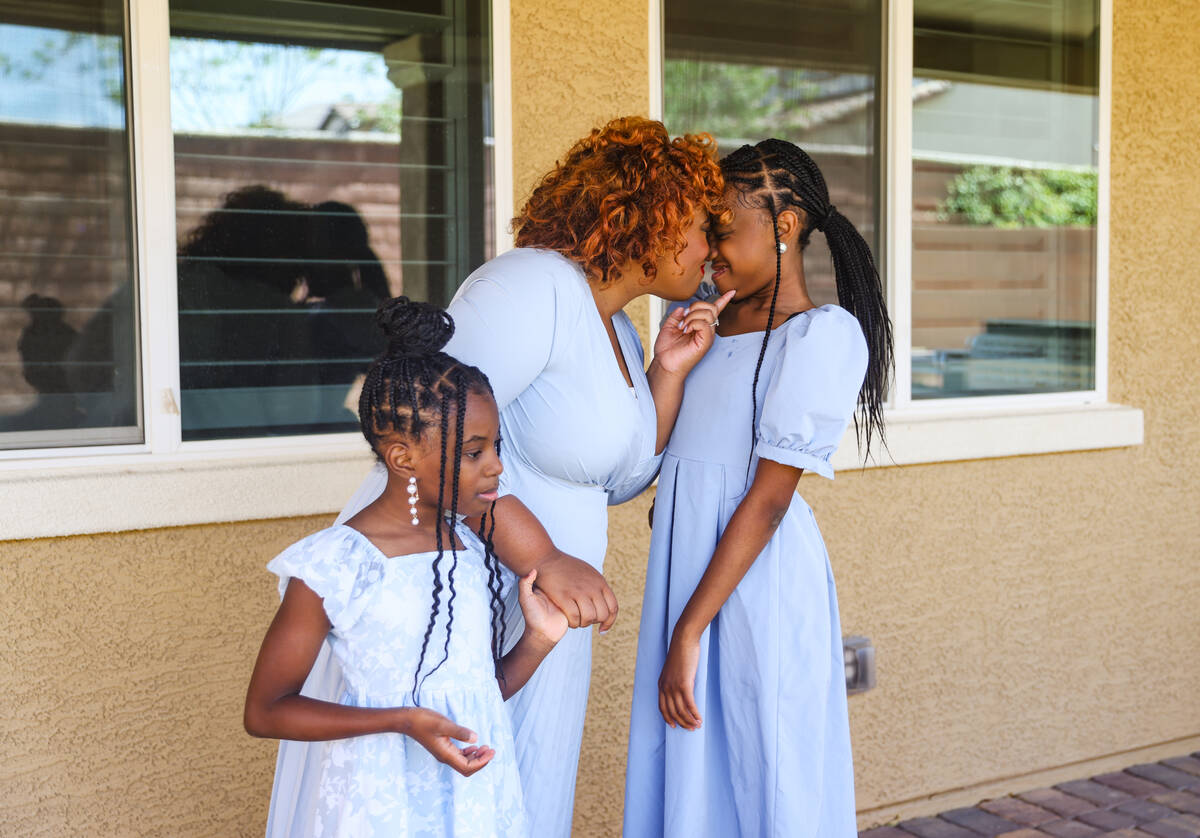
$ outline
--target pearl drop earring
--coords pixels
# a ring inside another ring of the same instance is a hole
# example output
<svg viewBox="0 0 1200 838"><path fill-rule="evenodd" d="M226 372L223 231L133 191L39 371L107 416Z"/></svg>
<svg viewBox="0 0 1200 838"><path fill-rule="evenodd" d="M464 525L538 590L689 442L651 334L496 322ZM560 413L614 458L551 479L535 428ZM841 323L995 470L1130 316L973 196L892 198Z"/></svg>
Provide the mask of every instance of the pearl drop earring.
<svg viewBox="0 0 1200 838"><path fill-rule="evenodd" d="M412 518L412 525L417 526L419 522L416 506L419 500L416 477L410 476L408 483L407 490L409 496L408 501Z"/></svg>
<svg viewBox="0 0 1200 838"><path fill-rule="evenodd" d="M788 249L786 243L782 242L778 242L778 250L780 254L786 253Z"/></svg>

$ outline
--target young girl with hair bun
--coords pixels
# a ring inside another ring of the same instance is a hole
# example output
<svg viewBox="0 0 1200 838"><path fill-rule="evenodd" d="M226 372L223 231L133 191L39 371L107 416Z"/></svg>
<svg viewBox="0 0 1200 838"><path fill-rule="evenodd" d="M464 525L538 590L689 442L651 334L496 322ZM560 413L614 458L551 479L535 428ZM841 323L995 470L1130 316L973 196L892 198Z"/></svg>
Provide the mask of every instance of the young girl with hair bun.
<svg viewBox="0 0 1200 838"><path fill-rule="evenodd" d="M325 742L317 783L300 789L302 806L273 806L267 834L351 838L378 836L526 836L528 832L511 722L503 701L520 688L567 630L567 618L533 587L536 570L519 580L519 603L524 616L524 634L506 655L500 570L490 527L501 475L499 415L489 382L483 373L441 351L455 330L449 315L434 306L399 298L384 305L376 316L390 343L366 374L359 409L362 430L387 475L382 494L349 520L302 539L267 565L278 576L282 603L264 639L249 686L245 707L245 728L254 736ZM306 697L300 692L328 635L346 683L337 703ZM482 522L476 534L462 522L468 515Z"/></svg>
<svg viewBox="0 0 1200 838"><path fill-rule="evenodd" d="M734 293L718 324L715 346L689 374L677 422L665 451L656 499L635 679L624 812L624 835L735 838L816 836L846 838L857 834L841 636L835 588L827 554L811 510L795 490L803 470L834 478L830 460L853 416L867 447L882 436L882 406L892 361L891 331L880 281L868 245L849 220L831 204L823 176L811 158L791 143L772 139L739 149L721 160L726 208L710 230L712 276L718 291ZM840 305L815 306L806 289L802 252L815 230L824 233L831 251Z"/></svg>

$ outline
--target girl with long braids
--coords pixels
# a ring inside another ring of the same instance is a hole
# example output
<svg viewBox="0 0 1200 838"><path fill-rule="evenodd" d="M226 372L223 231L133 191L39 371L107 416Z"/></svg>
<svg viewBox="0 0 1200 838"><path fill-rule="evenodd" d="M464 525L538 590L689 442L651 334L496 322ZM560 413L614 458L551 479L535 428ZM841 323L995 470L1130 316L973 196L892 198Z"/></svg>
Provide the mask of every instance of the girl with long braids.
<svg viewBox="0 0 1200 838"><path fill-rule="evenodd" d="M273 805L269 834L350 838L421 836L528 836L511 724L504 700L521 687L567 629L567 618L533 587L533 570L518 585L525 630L506 653L500 568L493 546L494 511L501 473L499 415L489 382L483 373L441 351L455 330L449 315L434 306L399 298L384 305L376 316L390 343L366 374L359 409L362 431L387 474L383 494L347 521L311 535L285 550L267 566L278 575L282 602L263 642L246 696L245 727L251 735L325 743L319 779L305 790L315 805L300 808L301 818ZM328 635L345 677L345 689L337 703L310 698L299 693ZM463 523L467 518L479 521L477 533Z"/></svg>
<svg viewBox="0 0 1200 838"><path fill-rule="evenodd" d="M625 836L849 838L857 832L840 626L832 571L812 511L795 491L803 470L834 478L829 461L853 416L864 445L883 440L882 406L892 361L891 332L880 281L868 246L849 220L831 204L823 176L811 158L792 143L771 139L735 151L720 161L726 184L725 211L712 230L711 274L718 290L735 292L721 317L714 349L692 370L660 473L639 641L629 747L624 820ZM802 252L815 231L825 234L832 256L840 305L814 306L805 283Z"/></svg>
<svg viewBox="0 0 1200 838"><path fill-rule="evenodd" d="M670 137L661 123L634 117L616 119L579 140L538 184L514 221L516 248L488 262L469 275L448 307L458 329L447 351L484 370L495 390L505 442L502 493L495 510L495 543L502 562L518 576L536 566L539 588L566 613L572 628L525 686L509 701L531 834L543 838L568 838L572 833L573 804L591 670L591 624L607 629L616 617L616 602L600 573L606 553L608 506L634 498L653 480L677 413L687 373L713 343L713 324L724 302L697 301L686 311L678 308L660 331L648 369L637 330L622 308L645 293L682 301L696 294L708 255L708 219L722 201L723 185L710 136ZM545 560L528 545L530 511L567 558L549 551ZM351 514L381 491L382 473L378 466L341 514ZM512 635L517 637L521 614L510 596L506 613L514 619Z"/></svg>

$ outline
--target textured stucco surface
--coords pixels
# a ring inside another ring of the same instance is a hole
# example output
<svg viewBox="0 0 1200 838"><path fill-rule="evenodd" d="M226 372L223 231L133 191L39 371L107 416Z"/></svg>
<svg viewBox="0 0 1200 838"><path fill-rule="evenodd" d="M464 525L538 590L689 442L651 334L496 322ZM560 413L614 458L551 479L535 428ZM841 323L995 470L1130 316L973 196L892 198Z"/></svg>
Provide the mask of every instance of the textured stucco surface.
<svg viewBox="0 0 1200 838"><path fill-rule="evenodd" d="M263 566L281 548L329 522L329 516L316 517L33 541L0 542L0 562L7 576L0 597L6 644L0 668L0 691L5 697L0 778L0 835L54 838L70 835L121 836L234 836L263 834L276 744L247 737L241 726L242 699L257 649L278 599L272 579Z"/></svg>
<svg viewBox="0 0 1200 838"><path fill-rule="evenodd" d="M879 687L851 701L859 801L865 823L882 821L907 801L985 783L1021 790L1032 773L1077 762L1079 775L1112 754L1200 734L1200 515L1200 387L1190 369L1200 351L1191 313L1200 303L1200 275L1189 247L1200 227L1199 76L1200 5L1115 0L1110 378L1111 399L1145 410L1146 444L1137 448L840 473L835 484L806 476L800 486L822 525L838 577L845 633L868 634L878 647ZM6 574L0 616L8 641L0 661L0 688L8 701L0 734L0 835L261 835L273 765L274 744L250 739L240 730L241 701L257 645L275 604L274 588L262 565L280 548L328 522L327 516L0 544ZM574 138L611 116L645 109L646 9L628 1L605 5L515 0L512 5L517 200ZM608 569L623 609L615 631L595 641L595 671L580 776L575 834L586 838L619 834L628 709L647 533L645 496L613 512Z"/></svg>

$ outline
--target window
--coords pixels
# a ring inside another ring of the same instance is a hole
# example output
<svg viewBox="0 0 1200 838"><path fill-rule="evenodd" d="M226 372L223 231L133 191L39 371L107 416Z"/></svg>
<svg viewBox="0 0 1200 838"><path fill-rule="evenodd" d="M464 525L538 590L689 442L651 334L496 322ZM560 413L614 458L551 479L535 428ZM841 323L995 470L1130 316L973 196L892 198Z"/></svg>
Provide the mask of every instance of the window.
<svg viewBox="0 0 1200 838"><path fill-rule="evenodd" d="M38 4L0 4L0 226L0 449L141 442L142 433L136 311L138 293L132 232L132 186L130 170L129 98L125 72L127 51L120 0L82 0L43 12Z"/></svg>
<svg viewBox="0 0 1200 838"><path fill-rule="evenodd" d="M1099 141L1099 9L1096 0L1055 0L1036 4L1000 2L946 4L940 0L914 0L912 142L912 399L1094 390L1095 384L1095 308Z"/></svg>
<svg viewBox="0 0 1200 838"><path fill-rule="evenodd" d="M707 130L717 135L722 152L767 136L781 136L807 148L826 174L833 200L874 244L896 326L897 378L890 403L893 419L916 408L966 410L1046 404L1038 396L1081 403L1104 400L1101 303L1104 287L1102 132L1107 105L1101 98L1101 65L1107 22L1099 0L1004 0L871 2L663 0L663 115L673 132ZM818 303L835 301L829 257L819 236L804 256L810 290Z"/></svg>
<svg viewBox="0 0 1200 838"><path fill-rule="evenodd" d="M400 293L444 304L469 270L493 253L490 5L476 0L328 0L249 0L236 4L172 0L169 9L135 2L128 13L120 0L73 0L44 7L0 1L0 199L7 206L0 222L0 449L36 449L125 444L164 454L190 442L357 431L355 383L379 347L372 315L379 300ZM142 404L176 420L146 426Z"/></svg>

